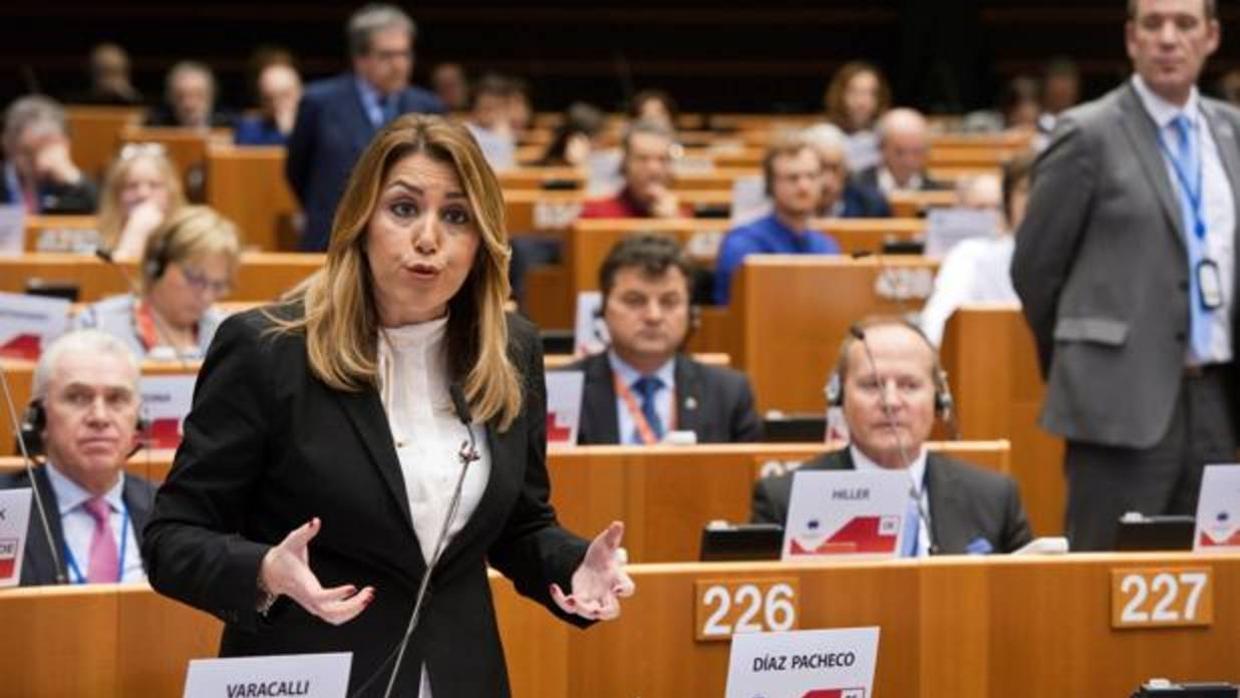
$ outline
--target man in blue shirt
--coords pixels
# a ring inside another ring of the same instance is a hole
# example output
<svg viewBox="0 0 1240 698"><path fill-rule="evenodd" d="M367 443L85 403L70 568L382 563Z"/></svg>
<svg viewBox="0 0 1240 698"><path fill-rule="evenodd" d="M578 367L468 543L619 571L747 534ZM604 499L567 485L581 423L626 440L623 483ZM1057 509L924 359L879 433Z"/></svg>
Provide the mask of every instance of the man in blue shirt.
<svg viewBox="0 0 1240 698"><path fill-rule="evenodd" d="M772 214L728 231L718 252L715 282L715 302L725 306L729 301L732 278L744 258L751 254L839 254L840 248L836 241L824 233L810 229L810 221L818 206L822 190L822 162L810 144L801 138L790 138L772 143L764 158L763 166L768 196L772 197L774 210Z"/></svg>

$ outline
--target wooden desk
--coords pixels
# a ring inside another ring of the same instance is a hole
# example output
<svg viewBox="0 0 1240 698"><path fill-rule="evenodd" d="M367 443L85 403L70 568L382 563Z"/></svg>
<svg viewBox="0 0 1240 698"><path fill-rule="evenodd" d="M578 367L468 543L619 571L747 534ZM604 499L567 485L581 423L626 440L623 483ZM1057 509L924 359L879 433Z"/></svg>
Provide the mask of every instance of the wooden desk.
<svg viewBox="0 0 1240 698"><path fill-rule="evenodd" d="M746 257L733 282L729 315L734 337L727 350L736 365L749 374L760 412L770 409L811 412L824 410L823 387L835 362L839 346L852 324L870 315L902 315L920 310L931 289L938 262L922 257L889 256L854 259L829 256L763 255Z"/></svg>
<svg viewBox="0 0 1240 698"><path fill-rule="evenodd" d="M301 209L284 176L285 150L282 146L256 147L238 147L231 144L211 144L206 151L206 202L239 226L244 248L261 251L296 250L294 218Z"/></svg>
<svg viewBox="0 0 1240 698"><path fill-rule="evenodd" d="M98 227L98 218L94 215L30 215L24 219L24 234L23 251L32 252L37 250L40 237L46 233L53 231L96 231Z"/></svg>
<svg viewBox="0 0 1240 698"><path fill-rule="evenodd" d="M98 181L102 181L102 176L119 148L120 135L126 128L138 126L147 110L143 107L111 106L71 106L66 107L66 121L71 143L71 154L76 165Z"/></svg>
<svg viewBox="0 0 1240 698"><path fill-rule="evenodd" d="M887 197L894 217L916 217L924 215L925 211L931 208L942 207L951 207L957 205L958 197L955 190L947 190L923 191L901 191L893 192Z"/></svg>
<svg viewBox="0 0 1240 698"><path fill-rule="evenodd" d="M161 127L131 126L122 131L119 140L122 145L132 143L156 143L162 146L185 183L187 197L191 201L203 201L194 195L202 193L205 184L201 175L205 164L208 145L212 143L232 143L232 129L213 129L205 130L176 127Z"/></svg>
<svg viewBox="0 0 1240 698"><path fill-rule="evenodd" d="M1007 303L963 306L949 319L945 331L941 355L955 398L956 416L962 439L1009 439L1012 444L1012 473L1020 483L1022 496L1035 531L1040 535L1060 535L1063 529L1066 486L1063 475L1064 444L1062 439L1041 429L1037 421L1045 394L1045 385L1040 374L1033 339L1018 306Z"/></svg>
<svg viewBox="0 0 1240 698"><path fill-rule="evenodd" d="M730 582L777 578L795 580L799 589L797 622L801 629L880 626L874 695L907 698L1042 698L1046 696L1125 696L1149 677L1240 682L1240 646L1234 635L1240 624L1240 557L1181 555L1093 555L1051 558L955 557L922 561L641 565L629 566L638 594L624 602L622 618L581 631L553 618L545 609L517 596L510 583L492 572L490 581L515 698L629 698L633 696L721 696L725 687L730 643L694 641L695 585L700 581ZM180 695L189 659L215 656L221 624L211 616L156 595L144 584L4 590L0 594L0 615L12 631L0 635L0 671L11 694L36 698L67 696L111 697ZM1210 626L1190 629L1112 630L1110 588L1112 571L1159 565L1206 567L1214 577L1214 621Z"/></svg>
<svg viewBox="0 0 1240 698"><path fill-rule="evenodd" d="M56 253L30 253L17 257L0 257L0 291L24 292L27 280L32 278L73 283L79 287L79 301L90 302L112 295L130 292L129 283L115 270L91 255ZM249 301L273 299L291 288L322 266L324 255L307 253L246 252L242 254L236 283L228 301ZM132 279L138 279L137 262L120 262Z"/></svg>

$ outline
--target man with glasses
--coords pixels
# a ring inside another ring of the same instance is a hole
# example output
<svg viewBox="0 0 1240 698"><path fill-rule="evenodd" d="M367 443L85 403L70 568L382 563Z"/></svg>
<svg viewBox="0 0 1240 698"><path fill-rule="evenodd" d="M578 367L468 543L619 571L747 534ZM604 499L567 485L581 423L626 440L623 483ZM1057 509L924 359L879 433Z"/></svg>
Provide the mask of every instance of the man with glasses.
<svg viewBox="0 0 1240 698"><path fill-rule="evenodd" d="M21 586L55 584L62 580L71 584L134 582L146 580L139 553L142 531L151 511L155 488L142 478L124 472L123 465L137 445L140 402L138 389L139 367L135 356L116 338L95 330L81 330L61 336L42 354L33 375L33 399L25 415L23 432L33 456L41 456L45 463L33 469L33 478L47 514L52 550L35 507L31 511L20 582ZM0 479L0 489L32 487L26 472Z"/></svg>
<svg viewBox="0 0 1240 698"><path fill-rule="evenodd" d="M568 368L585 372L579 439L580 444L653 444L664 440L670 432L692 432L697 443L757 442L762 430L747 377L731 369L701 364L680 352L695 318L690 302L691 263L673 239L652 235L635 235L616 244L599 269L603 300L601 314L612 343L606 352L585 358Z"/></svg>
<svg viewBox="0 0 1240 698"><path fill-rule="evenodd" d="M405 13L395 6L372 4L355 11L348 23L347 34L353 69L350 73L312 83L306 87L287 146L286 177L304 209L305 220L299 247L306 251L322 251L326 249L337 203L354 163L376 132L397 116L408 112L443 113L443 104L431 92L408 85L414 62L415 24Z"/></svg>

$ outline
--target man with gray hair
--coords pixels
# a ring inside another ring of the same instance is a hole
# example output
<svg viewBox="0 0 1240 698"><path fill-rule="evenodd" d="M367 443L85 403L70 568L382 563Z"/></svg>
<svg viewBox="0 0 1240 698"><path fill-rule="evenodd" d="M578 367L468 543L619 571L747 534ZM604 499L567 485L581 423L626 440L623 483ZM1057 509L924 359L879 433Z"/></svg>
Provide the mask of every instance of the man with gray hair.
<svg viewBox="0 0 1240 698"><path fill-rule="evenodd" d="M356 11L348 21L347 34L353 71L306 86L287 147L286 176L305 213L305 221L299 246L306 251L321 251L326 249L337 204L354 163L376 132L398 115L411 112L443 113L443 104L432 93L409 85L414 59L415 24L403 11L392 5L370 4Z"/></svg>
<svg viewBox="0 0 1240 698"><path fill-rule="evenodd" d="M136 358L118 339L97 330L81 330L61 336L41 356L34 373L33 398L23 419L22 436L31 455L43 459L32 475L47 514L54 555L36 510L32 507L20 584L24 586L60 583L108 583L142 581L146 578L139 553L142 531L152 508L154 487L144 479L124 472L123 465L138 444L140 398L138 390L139 366ZM28 473L0 479L0 489L32 487Z"/></svg>
<svg viewBox="0 0 1240 698"><path fill-rule="evenodd" d="M210 67L201 62L186 60L177 63L169 70L165 79L165 104L155 108L148 116L147 125L152 126L202 129L213 128L232 128L235 120L233 115L216 109L217 86L216 79Z"/></svg>
<svg viewBox="0 0 1240 698"><path fill-rule="evenodd" d="M878 122L878 133L881 161L876 165L856 174L856 181L863 185L878 188L886 197L895 191L941 190L949 188L946 184L931 178L926 169L930 148L930 136L928 123L922 113L910 108L896 108L887 112Z"/></svg>
<svg viewBox="0 0 1240 698"><path fill-rule="evenodd" d="M856 218L887 217L891 215L890 208L883 195L875 188L850 180L847 158L847 136L836 126L828 122L808 128L802 133L802 137L816 152L822 163L822 194L816 216L830 218Z"/></svg>
<svg viewBox="0 0 1240 698"><path fill-rule="evenodd" d="M64 110L56 101L42 95L31 95L18 99L9 106L5 116L3 136L4 159L0 191L0 204L20 204L27 214L86 214L94 212L97 200L97 189L72 160Z"/></svg>

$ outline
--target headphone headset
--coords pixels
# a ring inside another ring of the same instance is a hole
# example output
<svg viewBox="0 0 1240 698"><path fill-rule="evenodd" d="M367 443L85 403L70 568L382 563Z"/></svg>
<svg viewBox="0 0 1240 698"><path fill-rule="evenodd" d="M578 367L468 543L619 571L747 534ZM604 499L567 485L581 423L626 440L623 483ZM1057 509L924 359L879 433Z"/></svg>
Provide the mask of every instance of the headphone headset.
<svg viewBox="0 0 1240 698"><path fill-rule="evenodd" d="M170 240L178 228L173 228L157 238L153 243L150 258L143 263L142 270L143 274L149 283L159 280L165 272L169 262L168 253L170 246Z"/></svg>
<svg viewBox="0 0 1240 698"><path fill-rule="evenodd" d="M45 455L45 445L43 441L43 433L47 424L46 410L41 399L34 399L28 405L22 417L20 428L20 437L31 457ZM140 434L147 431L149 425L145 417L139 416L135 424L136 431ZM134 449L134 453L141 447L139 443Z"/></svg>
<svg viewBox="0 0 1240 698"><path fill-rule="evenodd" d="M895 322L878 324L889 324L910 329L922 339L931 350L933 358L932 379L935 391L934 398L935 413L943 422L951 421L954 407L954 399L952 395L946 371L942 369L937 352L921 329L908 321L901 320ZM829 407L843 407L845 382L841 374L839 362L833 369L824 388L824 393ZM848 342L859 342L864 341L850 336Z"/></svg>

